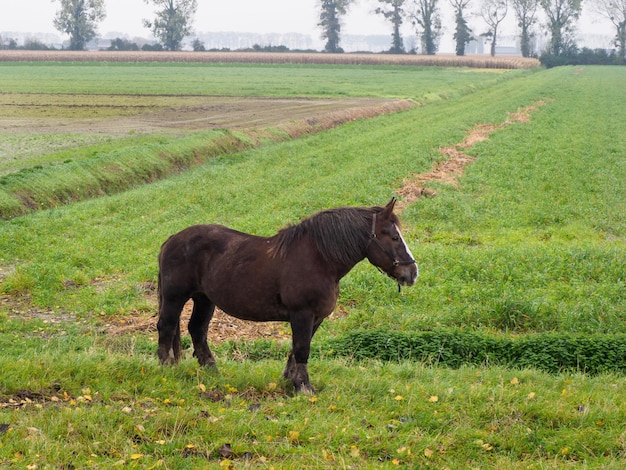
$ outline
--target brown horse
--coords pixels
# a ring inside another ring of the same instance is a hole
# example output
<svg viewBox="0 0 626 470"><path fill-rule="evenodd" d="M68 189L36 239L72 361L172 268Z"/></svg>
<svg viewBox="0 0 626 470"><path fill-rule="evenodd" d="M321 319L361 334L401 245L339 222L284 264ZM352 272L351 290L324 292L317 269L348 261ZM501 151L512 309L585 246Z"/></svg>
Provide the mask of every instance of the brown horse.
<svg viewBox="0 0 626 470"><path fill-rule="evenodd" d="M157 326L159 333L158 356L162 363L177 363L180 357L180 314L185 303L193 298L193 310L188 326L196 357L201 365L214 366L215 360L207 344L207 330L216 306L234 317L254 321L290 321L292 332L292 349L282 376L292 381L296 392L314 393L309 378L307 367L312 337L323 320L332 313L338 297L340 280L359 262L365 258L401 285L414 285L418 274L417 265L399 230L399 220L393 212L395 198L384 207L350 207L330 209L316 214L267 238L239 232L220 225L194 225L172 236L163 244L159 257L159 317Z"/></svg>

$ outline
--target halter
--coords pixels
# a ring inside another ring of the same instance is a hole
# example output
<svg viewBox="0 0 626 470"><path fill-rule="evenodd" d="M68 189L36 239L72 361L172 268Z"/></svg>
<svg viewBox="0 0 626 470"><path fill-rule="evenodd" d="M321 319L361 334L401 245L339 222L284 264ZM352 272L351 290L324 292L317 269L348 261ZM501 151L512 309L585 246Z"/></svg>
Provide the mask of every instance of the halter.
<svg viewBox="0 0 626 470"><path fill-rule="evenodd" d="M378 238L375 232L376 220L376 215L374 212L372 220L372 228L369 241L366 247L366 251L368 250L372 240L381 250L392 262L392 268L402 265L407 265L416 264L416 260L412 259L405 261L400 261L391 253L385 248ZM381 267L376 266L379 271L383 272L393 279L397 279L390 274L390 272L384 271ZM398 281L398 287L400 293L402 287Z"/></svg>

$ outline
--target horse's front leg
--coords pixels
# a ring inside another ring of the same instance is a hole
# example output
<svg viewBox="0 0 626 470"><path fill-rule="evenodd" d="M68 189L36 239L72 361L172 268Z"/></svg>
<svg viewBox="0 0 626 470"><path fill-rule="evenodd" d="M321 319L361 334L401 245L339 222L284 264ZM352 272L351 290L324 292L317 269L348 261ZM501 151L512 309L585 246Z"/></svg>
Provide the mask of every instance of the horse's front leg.
<svg viewBox="0 0 626 470"><path fill-rule="evenodd" d="M292 348L285 369L283 373L283 377L292 381L296 393L316 394L310 382L308 371L308 360L310 353L310 348L312 337L320 323L315 323L313 314L300 314L293 316L291 321L292 337Z"/></svg>
<svg viewBox="0 0 626 470"><path fill-rule="evenodd" d="M214 313L215 306L206 296L198 294L192 298L194 303L191 317L188 326L188 330L192 339L194 350L194 355L201 366L205 366L214 367L216 363L215 359L208 345L207 336L209 325Z"/></svg>

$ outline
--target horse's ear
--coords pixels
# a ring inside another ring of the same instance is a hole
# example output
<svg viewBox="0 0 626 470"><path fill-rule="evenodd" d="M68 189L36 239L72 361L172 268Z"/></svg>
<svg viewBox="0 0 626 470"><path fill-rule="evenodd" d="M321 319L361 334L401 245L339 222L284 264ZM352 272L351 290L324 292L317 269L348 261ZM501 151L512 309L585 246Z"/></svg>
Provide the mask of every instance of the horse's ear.
<svg viewBox="0 0 626 470"><path fill-rule="evenodd" d="M396 201L396 197L392 197L385 207L382 214L382 217L386 219L390 218L393 212Z"/></svg>

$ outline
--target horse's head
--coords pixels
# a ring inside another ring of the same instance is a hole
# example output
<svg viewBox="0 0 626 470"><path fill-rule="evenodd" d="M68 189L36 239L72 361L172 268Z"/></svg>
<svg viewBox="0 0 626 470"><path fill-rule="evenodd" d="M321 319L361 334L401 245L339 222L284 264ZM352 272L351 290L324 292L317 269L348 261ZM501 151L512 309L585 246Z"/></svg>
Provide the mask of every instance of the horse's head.
<svg viewBox="0 0 626 470"><path fill-rule="evenodd" d="M396 201L393 197L390 202L385 206L381 212L375 212L372 219L372 226L366 252L368 260L379 269L398 282L398 286L415 284L418 274L418 268L411 252L403 238L399 226L399 219L393 212Z"/></svg>

